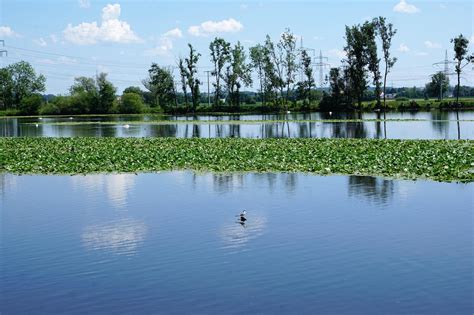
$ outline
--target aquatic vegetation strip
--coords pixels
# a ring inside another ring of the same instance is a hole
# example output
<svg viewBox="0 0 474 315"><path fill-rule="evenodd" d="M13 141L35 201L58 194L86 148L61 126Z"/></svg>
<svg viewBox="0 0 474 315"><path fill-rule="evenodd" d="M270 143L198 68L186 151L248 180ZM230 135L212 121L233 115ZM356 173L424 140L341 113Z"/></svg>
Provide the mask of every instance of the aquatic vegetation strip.
<svg viewBox="0 0 474 315"><path fill-rule="evenodd" d="M306 172L320 174L340 174L369 175L411 179L430 179L438 181L449 181L470 182L474 181L474 140L387 140L365 139L244 139L226 138L222 139L132 138L0 138L0 172L7 172L19 174L79 174L103 172L146 172L183 169L202 171L233 172Z"/></svg>
<svg viewBox="0 0 474 315"><path fill-rule="evenodd" d="M23 123L30 125L49 125L58 126L65 125L63 126L76 125L126 125L124 124L133 125L164 125L187 124L242 124L240 125L249 124L262 124L285 123L347 123L370 122L384 122L384 119L322 119L318 120L304 119L294 120L270 119L268 120L159 120L137 121L74 121L52 122L35 122ZM457 120L439 120L417 119L387 119L386 122L418 122L423 121L444 122L451 121L455 122ZM474 122L474 120L458 120L461 122Z"/></svg>

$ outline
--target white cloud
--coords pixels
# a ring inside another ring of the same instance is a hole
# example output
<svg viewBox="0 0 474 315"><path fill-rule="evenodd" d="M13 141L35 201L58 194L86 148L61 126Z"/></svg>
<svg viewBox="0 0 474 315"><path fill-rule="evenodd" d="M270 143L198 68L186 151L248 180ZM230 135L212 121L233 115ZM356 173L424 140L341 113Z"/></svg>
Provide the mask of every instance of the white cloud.
<svg viewBox="0 0 474 315"><path fill-rule="evenodd" d="M175 38L182 38L182 32L179 28L175 28L175 29L170 30L163 34L164 37Z"/></svg>
<svg viewBox="0 0 474 315"><path fill-rule="evenodd" d="M179 38L183 37L182 32L179 28L175 28L175 29L170 30L161 35L157 46L156 47L145 51L144 54L148 56L164 56L169 55L171 51L173 48L173 39Z"/></svg>
<svg viewBox="0 0 474 315"><path fill-rule="evenodd" d="M6 26L0 26L0 37L19 37L19 34L13 31L10 27Z"/></svg>
<svg viewBox="0 0 474 315"><path fill-rule="evenodd" d="M63 32L64 38L68 41L80 45L88 45L100 42L129 43L139 42L140 38L133 32L129 24L125 21L119 20L121 9L119 4L109 4L102 9L102 21L99 26L97 22L87 23L89 22L84 22L76 26L69 24Z"/></svg>
<svg viewBox="0 0 474 315"><path fill-rule="evenodd" d="M333 57L341 58L345 58L346 56L346 52L344 50L334 49L336 48L328 50L328 55L329 55Z"/></svg>
<svg viewBox="0 0 474 315"><path fill-rule="evenodd" d="M415 5L409 4L404 0L400 0L400 2L393 7L393 11L396 12L403 13L412 14L416 13L420 11Z"/></svg>
<svg viewBox="0 0 474 315"><path fill-rule="evenodd" d="M42 47L46 47L47 46L47 42L41 37L32 41L34 42L34 43Z"/></svg>
<svg viewBox="0 0 474 315"><path fill-rule="evenodd" d="M120 4L108 4L107 6L102 9L102 20L105 21L118 19L121 13L121 9Z"/></svg>
<svg viewBox="0 0 474 315"><path fill-rule="evenodd" d="M424 42L425 46L430 49L442 48L441 47L441 45L439 43L433 42L427 40L427 41Z"/></svg>
<svg viewBox="0 0 474 315"><path fill-rule="evenodd" d="M79 6L82 8L89 8L90 6L90 0L79 0L78 3L79 1Z"/></svg>
<svg viewBox="0 0 474 315"><path fill-rule="evenodd" d="M192 26L188 28L188 33L194 36L208 36L212 34L221 33L235 33L240 31L243 29L243 25L238 21L232 18L228 18L230 19L219 21L208 21L204 22L197 26Z"/></svg>
<svg viewBox="0 0 474 315"><path fill-rule="evenodd" d="M403 43L401 43L398 49L399 52L406 52L410 51L409 47Z"/></svg>

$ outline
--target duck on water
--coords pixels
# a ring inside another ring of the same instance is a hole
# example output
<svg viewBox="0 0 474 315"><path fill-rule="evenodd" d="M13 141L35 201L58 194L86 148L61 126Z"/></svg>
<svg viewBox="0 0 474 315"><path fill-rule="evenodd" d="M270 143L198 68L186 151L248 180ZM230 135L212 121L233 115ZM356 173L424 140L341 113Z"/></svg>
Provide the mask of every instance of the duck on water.
<svg viewBox="0 0 474 315"><path fill-rule="evenodd" d="M247 220L245 216L246 214L246 210L244 210L238 215L236 216L239 217L240 222L242 222L242 223L246 221Z"/></svg>

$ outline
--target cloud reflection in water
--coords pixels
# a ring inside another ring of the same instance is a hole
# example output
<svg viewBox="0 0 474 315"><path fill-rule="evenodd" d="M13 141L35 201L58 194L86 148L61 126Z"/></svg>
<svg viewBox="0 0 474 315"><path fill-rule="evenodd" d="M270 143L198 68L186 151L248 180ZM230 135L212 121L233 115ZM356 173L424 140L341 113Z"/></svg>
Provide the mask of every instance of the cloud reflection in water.
<svg viewBox="0 0 474 315"><path fill-rule="evenodd" d="M137 251L138 246L144 241L147 231L147 227L143 221L128 219L122 219L112 223L87 226L81 235L83 246L90 250L99 250L110 251L122 255L134 255Z"/></svg>

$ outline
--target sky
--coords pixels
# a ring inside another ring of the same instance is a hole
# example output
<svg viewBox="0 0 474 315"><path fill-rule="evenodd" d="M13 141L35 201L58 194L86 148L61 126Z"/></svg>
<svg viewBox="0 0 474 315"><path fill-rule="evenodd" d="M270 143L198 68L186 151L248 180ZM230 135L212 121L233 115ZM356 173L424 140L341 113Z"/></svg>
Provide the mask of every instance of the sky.
<svg viewBox="0 0 474 315"><path fill-rule="evenodd" d="M0 67L23 60L30 62L38 73L45 74L48 94L67 94L76 76L92 77L98 72L106 72L120 94L127 86L139 86L144 89L141 83L153 61L163 66L176 66L177 58L186 56L189 50L186 44L191 43L201 55L199 62L199 75L202 82L201 90L207 91L207 70L211 70L209 43L216 37L221 37L234 44L239 40L246 49L263 41L268 33L275 42L287 27L299 38L298 45L312 49L316 57L322 54L328 66L323 69L324 77L330 68L340 66L343 56L345 26L359 24L378 16L384 16L398 30L392 42L392 53L398 60L388 78L387 86L423 86L430 80L430 75L444 67L432 64L444 61L446 49L451 62L453 57L453 48L450 39L461 34L474 42L473 25L474 6L472 1L426 1L404 0L358 1L314 0L298 1L280 0L238 1L122 0L101 1L91 0L28 0L0 0L0 40L5 40L5 46L0 48L9 51L0 58ZM474 86L473 70L469 65L462 79L462 84ZM319 87L319 68L315 67L315 78ZM456 82L453 75L450 82ZM472 53L474 45L469 45Z"/></svg>

